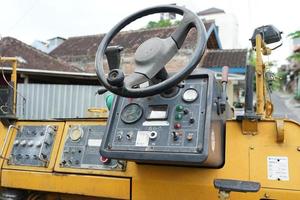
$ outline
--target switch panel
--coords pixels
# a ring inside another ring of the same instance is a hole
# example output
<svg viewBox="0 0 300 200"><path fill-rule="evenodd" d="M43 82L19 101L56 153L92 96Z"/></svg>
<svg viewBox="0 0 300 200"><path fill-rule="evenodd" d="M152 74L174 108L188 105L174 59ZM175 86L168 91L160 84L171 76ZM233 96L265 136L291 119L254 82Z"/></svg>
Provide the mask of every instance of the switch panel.
<svg viewBox="0 0 300 200"><path fill-rule="evenodd" d="M25 125L19 127L14 141L12 150L9 157L8 164L9 165L33 166L38 167L47 167L49 163L52 150L58 127L53 125L39 126L29 126Z"/></svg>
<svg viewBox="0 0 300 200"><path fill-rule="evenodd" d="M144 98L132 98L116 97L108 122L106 133L101 148L101 153L107 157L125 159L148 163L184 165L217 167L222 165L223 161L224 143L224 116L218 112L218 98L220 95L220 88L214 77L213 73L207 70L202 70L202 73L192 75L178 85L178 90L176 94L167 97L163 94L160 94Z"/></svg>
<svg viewBox="0 0 300 200"><path fill-rule="evenodd" d="M81 125L77 124L75 125L71 125L68 127L67 136L66 136L62 154L60 161L60 168L90 169L111 170L124 170L126 162L111 159L100 155L99 151L102 140L104 134L105 126L97 125Z"/></svg>

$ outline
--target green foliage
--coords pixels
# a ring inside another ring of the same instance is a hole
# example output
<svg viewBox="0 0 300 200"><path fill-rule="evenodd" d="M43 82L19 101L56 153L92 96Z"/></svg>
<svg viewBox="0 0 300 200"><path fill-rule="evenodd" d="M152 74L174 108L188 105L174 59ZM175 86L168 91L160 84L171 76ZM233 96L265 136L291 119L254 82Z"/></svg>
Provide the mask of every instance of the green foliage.
<svg viewBox="0 0 300 200"><path fill-rule="evenodd" d="M248 56L249 61L248 62L250 65L255 67L256 65L256 55L254 50L250 49L249 54L249 58Z"/></svg>
<svg viewBox="0 0 300 200"><path fill-rule="evenodd" d="M168 20L162 20L156 21L158 22L152 21L148 22L147 26L145 27L148 29L157 28L168 27L172 26L177 25L181 22L179 21L178 20L172 23L171 20L167 19Z"/></svg>
<svg viewBox="0 0 300 200"><path fill-rule="evenodd" d="M294 53L286 59L290 60L288 61L300 62L300 53L299 52L295 52L297 53Z"/></svg>
<svg viewBox="0 0 300 200"><path fill-rule="evenodd" d="M278 71L275 77L276 77L274 81L273 82L272 86L273 90L280 90L284 87L283 86L286 82L286 80L288 72Z"/></svg>
<svg viewBox="0 0 300 200"><path fill-rule="evenodd" d="M300 38L300 30L293 32L288 35L288 37L293 38L291 39Z"/></svg>
<svg viewBox="0 0 300 200"><path fill-rule="evenodd" d="M295 100L300 101L300 94L296 94L294 97Z"/></svg>
<svg viewBox="0 0 300 200"><path fill-rule="evenodd" d="M300 63L300 53L296 52L294 53L290 56L287 58L287 60L296 62ZM298 30L296 31L291 33L287 36L290 37L292 39L300 38L300 30Z"/></svg>

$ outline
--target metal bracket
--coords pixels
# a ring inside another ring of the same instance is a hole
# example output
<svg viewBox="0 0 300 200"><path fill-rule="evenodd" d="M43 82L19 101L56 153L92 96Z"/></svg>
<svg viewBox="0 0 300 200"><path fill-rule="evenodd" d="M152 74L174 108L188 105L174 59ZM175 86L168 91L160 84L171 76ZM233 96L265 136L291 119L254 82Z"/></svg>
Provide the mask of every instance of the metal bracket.
<svg viewBox="0 0 300 200"><path fill-rule="evenodd" d="M6 133L3 145L2 146L0 154L0 159L8 160L8 158L5 158L3 154L4 150L4 149L6 146L8 139L9 134L14 127L17 131L18 130L20 129L14 125L10 125Z"/></svg>
<svg viewBox="0 0 300 200"><path fill-rule="evenodd" d="M220 189L218 196L219 199L221 200L225 200L229 199L230 193L226 191L221 191Z"/></svg>
<svg viewBox="0 0 300 200"><path fill-rule="evenodd" d="M49 128L50 130L50 128L54 130L56 129L52 127L54 126L48 125L47 126L45 130L45 133L41 147L38 155L38 159L43 162L45 163L45 167L47 167L49 160L47 160L42 157L42 153L46 139L47 139L47 132Z"/></svg>
<svg viewBox="0 0 300 200"><path fill-rule="evenodd" d="M276 142L279 143L283 143L284 141L284 120L276 120Z"/></svg>
<svg viewBox="0 0 300 200"><path fill-rule="evenodd" d="M257 119L243 119L242 122L242 133L245 135L256 135L258 132L258 123Z"/></svg>

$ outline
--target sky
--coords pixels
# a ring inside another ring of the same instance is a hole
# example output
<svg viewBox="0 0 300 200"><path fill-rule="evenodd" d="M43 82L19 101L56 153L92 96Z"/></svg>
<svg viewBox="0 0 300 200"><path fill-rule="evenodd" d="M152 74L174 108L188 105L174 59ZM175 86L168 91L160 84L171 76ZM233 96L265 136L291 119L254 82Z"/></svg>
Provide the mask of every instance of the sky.
<svg viewBox="0 0 300 200"><path fill-rule="evenodd" d="M268 24L273 24L280 30L284 32L283 37L283 46L274 52L267 60L276 60L281 64L286 62L285 60L291 52L291 41L286 37L290 33L300 29L299 17L297 15L299 11L300 1L294 0L201 0L121 0L107 0L109 1L101 0L0 0L1 11L0 14L0 37L9 36L14 37L30 45L35 40L45 40L58 36L66 38L73 36L90 35L108 32L115 24L128 15L141 9L151 6L174 3L178 5L183 5L187 8L195 12L201 11L211 7L216 7L225 10L226 13L235 15L239 24L239 35L237 39L241 48L251 48L249 39L252 35L253 31L256 27ZM147 23L142 21L130 28L135 28Z"/></svg>

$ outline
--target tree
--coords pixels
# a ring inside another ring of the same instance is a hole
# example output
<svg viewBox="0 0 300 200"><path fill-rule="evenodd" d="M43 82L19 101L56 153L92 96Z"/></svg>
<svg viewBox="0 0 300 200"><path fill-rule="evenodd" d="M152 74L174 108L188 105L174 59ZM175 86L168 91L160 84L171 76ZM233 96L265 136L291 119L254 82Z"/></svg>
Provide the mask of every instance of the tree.
<svg viewBox="0 0 300 200"><path fill-rule="evenodd" d="M300 53L298 52L296 52L294 53L286 59L290 60L288 61L292 61L300 63ZM290 39L295 39L300 38L300 30L293 32L288 35L288 37L292 38Z"/></svg>
<svg viewBox="0 0 300 200"><path fill-rule="evenodd" d="M158 28L168 27L176 25L180 23L180 21L177 21L173 22L169 19L163 19L161 20L160 20L156 22L157 21L152 21L148 22L147 26L146 27L147 29Z"/></svg>
<svg viewBox="0 0 300 200"><path fill-rule="evenodd" d="M293 32L288 35L288 37L293 38L291 39L300 38L300 30Z"/></svg>

